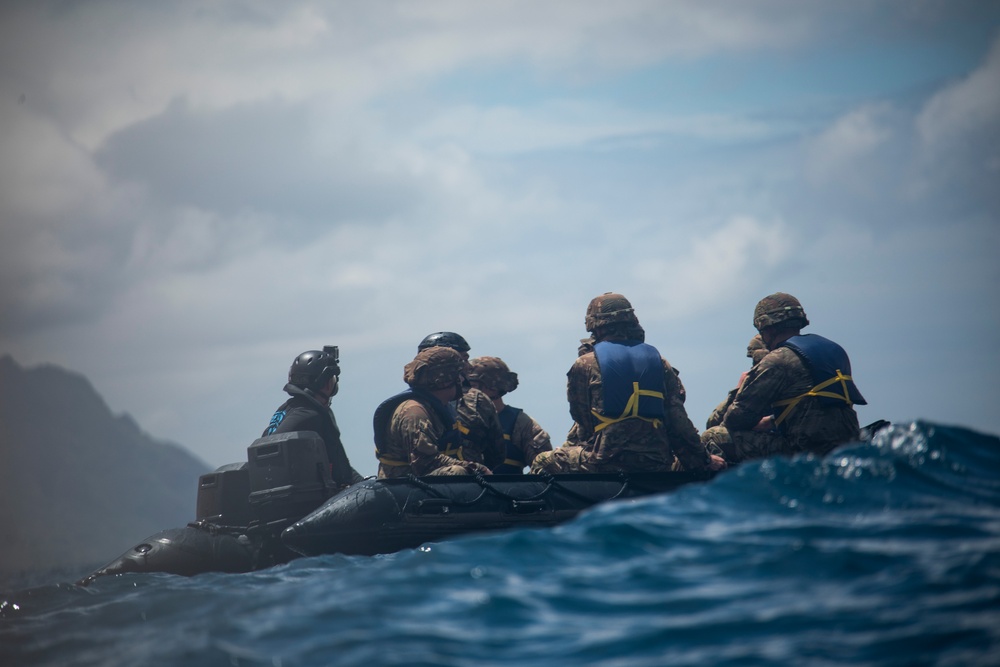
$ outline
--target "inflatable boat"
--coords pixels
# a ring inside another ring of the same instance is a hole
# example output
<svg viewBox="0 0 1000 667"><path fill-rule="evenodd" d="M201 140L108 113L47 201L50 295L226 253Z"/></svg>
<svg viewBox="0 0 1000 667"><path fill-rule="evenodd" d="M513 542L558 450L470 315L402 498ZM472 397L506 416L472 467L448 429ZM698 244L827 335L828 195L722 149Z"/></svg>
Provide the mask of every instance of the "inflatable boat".
<svg viewBox="0 0 1000 667"><path fill-rule="evenodd" d="M549 527L566 521L595 504L671 491L682 485L711 479L712 472L682 472L609 474L433 476L378 480L371 477L341 491L334 486L322 440L313 432L294 432L261 437L248 448L248 462L229 464L199 478L196 520L183 527L164 530L148 537L78 583L84 585L103 575L158 572L189 576L205 572L249 572L284 563L298 557L337 553L359 555L389 553L465 534L523 527Z"/></svg>
<svg viewBox="0 0 1000 667"><path fill-rule="evenodd" d="M335 495L314 511L283 530L280 537L283 544L297 553L308 556L330 553L365 555L389 553L464 534L502 530L520 527L550 527L569 520L583 510L599 503L672 491L682 485L709 479L714 473L705 471L619 474L510 475L406 478L362 481Z"/></svg>
<svg viewBox="0 0 1000 667"><path fill-rule="evenodd" d="M196 520L184 527L165 530L147 538L78 583L84 586L101 576L129 573L167 573L190 576L205 572L249 572L287 562L298 557L326 554L371 555L390 553L462 535L524 527L550 527L566 521L594 505L673 491L683 485L710 480L716 473L709 471L601 474L434 476L377 480L372 477L344 489L335 488L323 441L314 433L302 431L262 437L248 448L248 462L227 465L199 478ZM868 440L889 422L881 420L863 428L861 440Z"/></svg>

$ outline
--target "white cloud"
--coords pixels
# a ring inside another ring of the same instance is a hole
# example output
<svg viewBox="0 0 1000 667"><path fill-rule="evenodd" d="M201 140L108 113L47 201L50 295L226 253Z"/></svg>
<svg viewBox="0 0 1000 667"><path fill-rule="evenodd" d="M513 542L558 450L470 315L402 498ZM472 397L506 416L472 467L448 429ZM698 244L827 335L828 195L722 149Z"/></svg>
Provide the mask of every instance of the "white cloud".
<svg viewBox="0 0 1000 667"><path fill-rule="evenodd" d="M248 7L242 4L171 3L170 7L122 7L116 3L94 3L51 14L43 5L18 7L0 30L8 56L33 63L43 85L27 92L40 99L79 144L93 150L117 130L161 113L173 100L184 99L195 109L217 110L254 100L279 99L292 104L323 96L341 105L358 106L375 96L405 89L462 67L522 61L553 76L591 77L675 57L687 58L720 52L775 48L803 41L812 23L811 11L766 4L751 8L737 2L677 2L669 4L651 1L538 3L522 0L500 3L390 2L325 6L307 2Z"/></svg>
<svg viewBox="0 0 1000 667"><path fill-rule="evenodd" d="M812 60L832 56L815 44L832 36L827 18L851 32L870 30L871 7L830 11L812 4L630 0L614 2L483 2L66 4L59 12L36 2L0 10L0 89L17 91L0 102L0 211L4 322L0 347L24 362L49 361L87 372L116 409L132 411L146 428L206 451L220 464L247 444L279 401L281 380L294 353L327 342L342 345L349 375L335 409L368 464L371 402L392 392L417 340L429 331L454 328L475 342L476 352L508 355L528 381L518 394L540 402L526 407L558 433L565 415L564 384L589 298L611 288L632 297L651 333L671 332L695 405L713 406L734 378L712 376L721 354L707 346L734 338L733 361L742 365L749 309L760 295L783 288L802 294L817 312L868 308L844 297L878 281L881 303L863 321L886 324L883 339L905 340L917 314L885 315L891 301L907 303L922 259L879 239L885 220L924 225L927 249L952 218L904 209L890 191L902 163L915 152L913 121L899 101L837 88L826 99L838 118L808 143L803 163L787 129L816 126L815 93L799 95L779 76L809 74ZM723 113L692 98L667 114L654 91L633 88L619 97L598 83L640 79L661 68L697 77L686 65L712 60L713 73L738 71L762 52L787 58L773 84L794 100L790 110L770 96L769 83L732 101L742 109L765 109L752 117ZM997 49L979 70L939 93L919 117L922 146L940 156L965 140L990 145ZM965 219L995 223L995 210L953 188L958 179L940 185L942 203L970 202L976 210ZM954 285L971 276L991 276L988 258L978 255ZM962 264L960 245L935 261Z"/></svg>
<svg viewBox="0 0 1000 667"><path fill-rule="evenodd" d="M734 295L740 295L753 290L755 285L775 267L787 259L796 242L796 236L782 221L764 222L749 216L734 216L708 235L693 238L690 249L667 258L649 258L641 260L635 268L635 279L641 283L670 286L657 292L658 309L669 314L668 319L681 321L695 314L704 313Z"/></svg>
<svg viewBox="0 0 1000 667"><path fill-rule="evenodd" d="M0 192L6 225L12 225L21 219L60 218L100 209L107 201L106 181L88 154L78 146L73 145L53 122L32 113L26 102L8 106L0 120Z"/></svg>
<svg viewBox="0 0 1000 667"><path fill-rule="evenodd" d="M933 96L915 119L920 141L916 154L915 178L909 191L916 197L933 198L948 190L962 190L964 199L981 201L995 212L1000 205L1000 190L995 186L1000 179L1000 36L998 36L980 67L961 80L946 87Z"/></svg>
<svg viewBox="0 0 1000 667"><path fill-rule="evenodd" d="M827 183L834 181L841 183L854 181L874 152L891 139L893 131L889 117L892 111L888 105L881 103L860 107L838 118L826 129L810 141L807 150L806 174L812 183Z"/></svg>
<svg viewBox="0 0 1000 667"><path fill-rule="evenodd" d="M997 37L982 65L963 79L943 89L932 97L917 117L916 125L925 148L932 154L953 148L956 143L972 140L984 132L995 133L1000 124L1000 37Z"/></svg>
<svg viewBox="0 0 1000 667"><path fill-rule="evenodd" d="M514 107L504 106L485 108L466 105L445 109L414 131L415 140L428 145L451 142L473 152L500 155L551 149L576 148L601 142L634 142L652 135L669 135L694 138L720 143L768 138L774 131L770 124L740 117L712 114L673 117L651 112L640 113L600 103L590 104L567 100L551 100L535 107Z"/></svg>

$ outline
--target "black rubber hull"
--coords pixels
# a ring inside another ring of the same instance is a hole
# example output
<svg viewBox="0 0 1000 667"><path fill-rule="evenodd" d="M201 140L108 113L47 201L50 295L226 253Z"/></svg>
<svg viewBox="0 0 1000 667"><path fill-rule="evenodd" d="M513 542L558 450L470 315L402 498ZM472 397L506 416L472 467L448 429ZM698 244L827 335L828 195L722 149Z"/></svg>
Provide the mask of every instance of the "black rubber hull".
<svg viewBox="0 0 1000 667"><path fill-rule="evenodd" d="M270 567L299 557L326 554L371 555L394 552L467 534L498 531L519 527L547 527L563 523L588 508L599 503L672 491L682 485L709 479L712 473L673 472L620 475L571 474L551 476L517 475L434 477L363 481L335 495L303 518L247 527L221 526L202 520L181 528L167 529L145 539L78 583L85 585L102 576L130 573L166 573L188 576L209 572L243 573Z"/></svg>
<svg viewBox="0 0 1000 667"><path fill-rule="evenodd" d="M685 484L708 480L714 475L709 472L669 472L665 473L635 473L627 475L572 474L551 476L429 477L415 479L369 480L355 485L331 498L315 511L289 526L281 535L282 541L292 550L307 556L334 553L365 555L389 553L466 534L504 530L519 527L547 527L563 523L593 505L611 500L632 498L671 491Z"/></svg>
<svg viewBox="0 0 1000 667"><path fill-rule="evenodd" d="M297 558L299 554L289 551L280 541L277 534L266 536L210 525L189 524L185 527L165 530L146 538L114 560L79 582L84 586L101 576L131 573L166 573L188 576L209 572L242 573L273 566Z"/></svg>
<svg viewBox="0 0 1000 667"><path fill-rule="evenodd" d="M248 448L248 462L227 465L199 479L198 520L186 527L166 530L149 537L79 583L85 584L102 575L161 572L188 576L206 572L250 572L286 562L298 557L337 553L355 555L390 553L461 535L526 527L553 527L600 503L673 491L683 485L713 478L713 471L612 474L514 475L433 477L386 480L366 480L330 497L329 465L321 442L313 432L291 432L260 438ZM890 423L880 420L863 428L861 440L867 440Z"/></svg>

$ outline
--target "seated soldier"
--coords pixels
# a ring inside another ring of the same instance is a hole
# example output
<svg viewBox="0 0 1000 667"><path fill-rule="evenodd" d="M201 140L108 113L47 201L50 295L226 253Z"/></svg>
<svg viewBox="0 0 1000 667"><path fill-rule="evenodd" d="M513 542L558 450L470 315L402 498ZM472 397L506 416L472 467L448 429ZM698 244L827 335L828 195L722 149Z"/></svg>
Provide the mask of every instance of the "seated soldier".
<svg viewBox="0 0 1000 667"><path fill-rule="evenodd" d="M531 467L532 473L640 471L668 471L674 469L675 455L685 469L721 469L725 464L721 458L709 455L699 443L698 433L684 410L684 392L678 376L656 348L638 338L641 328L630 302L621 294L607 293L593 299L588 306L585 321L587 330L593 334L593 352L583 349L568 373L567 392L577 440L583 445L567 445L538 455Z"/></svg>
<svg viewBox="0 0 1000 667"><path fill-rule="evenodd" d="M510 371L507 365L502 359L495 357L480 357L470 360L468 379L473 388L480 389L492 400L498 415L506 445L506 454L504 462L493 467L492 471L496 474L523 474L525 466L529 466L540 452L551 451L552 447L549 435L539 424L521 409L505 404L503 397L518 387L518 378L516 373Z"/></svg>
<svg viewBox="0 0 1000 667"><path fill-rule="evenodd" d="M748 374L748 371L744 371L740 376L735 387L729 391L727 398L716 407L709 417L706 424L706 428L721 425L725 412L732 403L738 391ZM759 333L749 340L747 348L746 356L752 360L752 367L756 366L768 352Z"/></svg>
<svg viewBox="0 0 1000 667"><path fill-rule="evenodd" d="M464 441L463 451L465 459L482 463L491 469L501 464L504 460L506 448L502 427L492 400L483 392L465 382L462 387L461 395L451 403L457 412L459 429ZM418 345L418 352L435 347L446 347L457 351L468 363L470 347L465 338L454 332L443 331L429 334Z"/></svg>
<svg viewBox="0 0 1000 667"><path fill-rule="evenodd" d="M444 347L433 347L421 351L405 366L403 378L409 389L386 400L376 410L373 421L376 458L379 462L378 478L393 478L409 476L442 475L490 474L490 470L483 464L465 459L461 433L458 427L456 411L448 404L459 396L467 362L454 350Z"/></svg>
<svg viewBox="0 0 1000 667"><path fill-rule="evenodd" d="M755 308L753 322L769 352L749 372L724 415L721 425L707 429L700 437L707 448L717 447L723 451L727 461L734 462L777 454L790 455L804 451L824 455L840 445L860 438L859 422L853 406L867 404L853 381L849 357L840 345L821 336L800 333L809 323L803 308L794 296L784 293L775 293L762 299Z"/></svg>

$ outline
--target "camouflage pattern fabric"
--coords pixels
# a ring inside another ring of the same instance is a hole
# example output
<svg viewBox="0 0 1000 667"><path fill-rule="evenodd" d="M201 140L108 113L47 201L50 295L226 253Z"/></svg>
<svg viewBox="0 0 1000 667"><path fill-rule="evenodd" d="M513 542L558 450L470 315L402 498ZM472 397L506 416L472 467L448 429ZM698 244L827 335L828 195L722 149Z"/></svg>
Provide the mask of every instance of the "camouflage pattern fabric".
<svg viewBox="0 0 1000 667"><path fill-rule="evenodd" d="M458 465L449 465L434 470L427 474L427 476L445 476L468 475L473 474L473 471L471 471L465 467Z"/></svg>
<svg viewBox="0 0 1000 667"><path fill-rule="evenodd" d="M538 474L544 472L555 474L573 472L595 473L599 471L592 461L592 453L582 446L564 445L554 450L540 453L533 462L530 469L531 474Z"/></svg>
<svg viewBox="0 0 1000 667"><path fill-rule="evenodd" d="M726 398L717 406L710 415L706 423L706 428L710 428L721 425L724 416L729 407L735 399L736 394L746 377L747 373L745 371L741 376L736 387L729 391ZM750 339L747 348L747 357L752 360L752 366L756 366L760 361L769 352L759 333ZM710 449L710 453L718 453Z"/></svg>
<svg viewBox="0 0 1000 667"><path fill-rule="evenodd" d="M776 455L792 455L800 451L779 434L766 432L746 431L729 432L724 426L719 425L708 428L701 435L701 442L709 452L723 457L727 462L732 463L751 459L764 458Z"/></svg>
<svg viewBox="0 0 1000 667"><path fill-rule="evenodd" d="M755 307L753 321L754 327L759 331L771 326L787 323L793 323L799 328L804 328L809 322L802 306L797 298L787 293L778 292L761 299Z"/></svg>
<svg viewBox="0 0 1000 667"><path fill-rule="evenodd" d="M670 467L663 467L662 456L648 456L642 453L623 451L611 462L598 459L595 452L582 446L564 445L552 451L540 453L533 463L530 472L535 475L544 472L553 474L568 473L593 473L678 470L682 469L676 459Z"/></svg>
<svg viewBox="0 0 1000 667"><path fill-rule="evenodd" d="M411 474L418 476L437 474L488 473L489 469L480 463L460 460L443 454L438 450L438 442L447 429L447 425L443 423L435 413L429 411L418 401L411 399L402 402L394 411L391 421L388 441L381 456L389 460L405 462L408 465L389 465L379 462L378 479L404 477Z"/></svg>
<svg viewBox="0 0 1000 667"><path fill-rule="evenodd" d="M608 292L592 299L588 305L585 317L585 329L592 333L601 327L618 324L629 327L638 326L639 324L633 308L628 299L621 294Z"/></svg>
<svg viewBox="0 0 1000 667"><path fill-rule="evenodd" d="M764 342L760 334L757 334L751 338L747 346L747 351L746 356L752 360L752 366L756 366L769 351Z"/></svg>
<svg viewBox="0 0 1000 667"><path fill-rule="evenodd" d="M468 388L456 403L457 418L463 429L463 459L483 464L489 468L494 468L504 461L506 453L506 443L501 425L493 402L485 392L476 388Z"/></svg>
<svg viewBox="0 0 1000 667"><path fill-rule="evenodd" d="M664 422L657 425L641 419L628 419L611 424L599 432L595 431L597 420L590 410L604 411L600 368L595 353L588 353L578 358L568 373L567 393L572 417L576 426L575 440L584 443L586 454L578 458L568 452L545 457L540 466L551 460L564 461L567 456L589 469L600 471L634 470L639 471L673 470L675 455L687 469L702 469L708 466L708 455L700 443L697 429L692 424L684 408L684 390L678 375L666 360L662 360L665 380Z"/></svg>
<svg viewBox="0 0 1000 667"><path fill-rule="evenodd" d="M733 462L757 457L760 451L788 454L808 452L824 455L839 445L859 439L860 431L855 409L847 404L825 404L814 398L805 398L792 410L782 424L781 435L771 435L775 443L765 446L757 441L770 434L748 435L763 417L773 414L772 404L777 401L798 396L810 390L814 384L811 374L798 354L786 347L779 347L769 353L750 371L724 416L722 425L730 436L733 450L726 459Z"/></svg>
<svg viewBox="0 0 1000 667"><path fill-rule="evenodd" d="M585 447L589 444L581 439L579 433L579 428L577 424L573 423L567 435L562 447L573 446L581 446Z"/></svg>
<svg viewBox="0 0 1000 667"><path fill-rule="evenodd" d="M729 390L726 398L715 407L706 421L706 428L712 428L721 425L725 414L729 407L733 402L738 391L738 387Z"/></svg>
<svg viewBox="0 0 1000 667"><path fill-rule="evenodd" d="M519 383L517 374L511 371L505 362L498 357L484 356L469 360L469 370L466 378L471 382L477 383L483 390L501 397L513 391L518 387Z"/></svg>
<svg viewBox="0 0 1000 667"><path fill-rule="evenodd" d="M531 466L540 453L553 451L549 434L531 417L522 411L518 415L515 421L511 436L511 442L515 449L522 453L522 460L527 466Z"/></svg>
<svg viewBox="0 0 1000 667"><path fill-rule="evenodd" d="M636 340L640 342L645 342L645 332L642 326L636 322L627 326L624 331L624 337L629 340ZM591 336L586 338L580 339L580 343L578 347L578 357L594 351L595 337Z"/></svg>
<svg viewBox="0 0 1000 667"><path fill-rule="evenodd" d="M459 382L466 368L467 364L464 358L459 352L447 347L432 347L420 351L411 362L407 363L404 369L403 381L411 387L432 390L445 388Z"/></svg>

